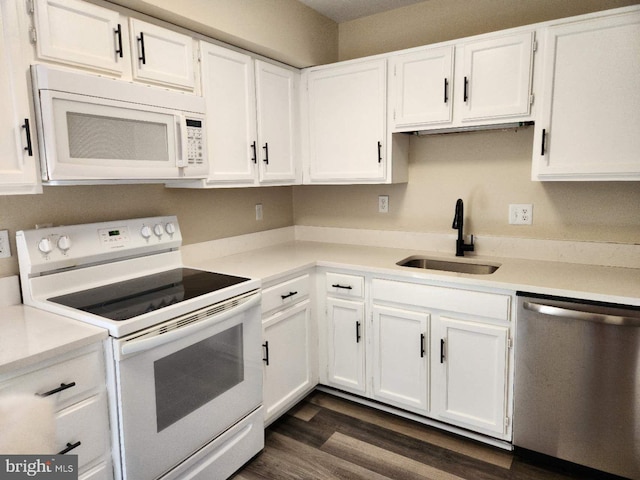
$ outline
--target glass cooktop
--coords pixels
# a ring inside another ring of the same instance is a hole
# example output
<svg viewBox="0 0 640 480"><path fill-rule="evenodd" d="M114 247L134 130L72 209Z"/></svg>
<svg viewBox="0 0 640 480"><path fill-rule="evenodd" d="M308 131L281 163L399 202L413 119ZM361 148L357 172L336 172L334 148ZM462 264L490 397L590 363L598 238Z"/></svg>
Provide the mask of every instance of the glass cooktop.
<svg viewBox="0 0 640 480"><path fill-rule="evenodd" d="M248 278L186 268L178 268L163 272L51 298L49 301L77 309L116 321L126 320L164 307L248 281Z"/></svg>

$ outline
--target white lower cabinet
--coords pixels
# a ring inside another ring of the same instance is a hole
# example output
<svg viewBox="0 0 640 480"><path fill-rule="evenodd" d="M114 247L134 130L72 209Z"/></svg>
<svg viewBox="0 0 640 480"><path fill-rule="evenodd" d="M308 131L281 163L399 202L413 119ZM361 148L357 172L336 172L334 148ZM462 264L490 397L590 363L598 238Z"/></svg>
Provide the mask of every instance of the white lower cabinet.
<svg viewBox="0 0 640 480"><path fill-rule="evenodd" d="M432 415L437 418L460 426L492 435L502 436L508 426L507 413L508 351L509 328L503 326L453 319L442 315L433 323L432 388Z"/></svg>
<svg viewBox="0 0 640 480"><path fill-rule="evenodd" d="M311 320L311 300L308 299L310 279L308 274L278 284L263 291L263 397L265 416L265 425L269 424L293 406L315 387L317 381L314 340L316 338Z"/></svg>
<svg viewBox="0 0 640 480"><path fill-rule="evenodd" d="M365 365L365 337L366 333L364 311L364 303L355 301L332 298L326 300L328 329L328 351L327 380L331 385L356 394L364 394L366 390Z"/></svg>
<svg viewBox="0 0 640 480"><path fill-rule="evenodd" d="M374 305L372 309L373 339L373 396L378 400L423 414L428 412L428 370L429 348L429 314Z"/></svg>
<svg viewBox="0 0 640 480"><path fill-rule="evenodd" d="M500 440L511 441L511 403L513 383L513 352L511 348L513 292L463 288L367 277L343 272L325 272L324 305L325 337L321 337L321 360L326 372L319 379L327 386L373 400L450 425L457 432L474 432Z"/></svg>

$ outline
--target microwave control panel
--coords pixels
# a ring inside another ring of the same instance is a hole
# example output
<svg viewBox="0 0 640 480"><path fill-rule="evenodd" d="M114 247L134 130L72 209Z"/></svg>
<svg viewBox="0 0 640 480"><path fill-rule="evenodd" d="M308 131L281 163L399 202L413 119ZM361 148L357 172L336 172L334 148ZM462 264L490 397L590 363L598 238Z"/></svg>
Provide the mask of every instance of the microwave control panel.
<svg viewBox="0 0 640 480"><path fill-rule="evenodd" d="M203 128L203 121L196 119L186 119L187 145L187 165L202 165L204 162Z"/></svg>

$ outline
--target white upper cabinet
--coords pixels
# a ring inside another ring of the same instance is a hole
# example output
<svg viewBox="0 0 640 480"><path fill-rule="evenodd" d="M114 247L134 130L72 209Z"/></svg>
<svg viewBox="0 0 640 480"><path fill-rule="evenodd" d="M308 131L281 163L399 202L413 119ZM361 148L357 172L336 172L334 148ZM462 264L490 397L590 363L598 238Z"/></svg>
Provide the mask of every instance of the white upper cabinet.
<svg viewBox="0 0 640 480"><path fill-rule="evenodd" d="M391 163L392 139L386 128L386 59L375 59L308 69L307 74L307 135L305 183L389 183L393 181L406 181L406 177L394 178Z"/></svg>
<svg viewBox="0 0 640 480"><path fill-rule="evenodd" d="M193 47L194 41L192 37L132 18L130 19L131 31L130 41L133 54L132 62L133 66L133 77L138 80L193 90L195 85Z"/></svg>
<svg viewBox="0 0 640 480"><path fill-rule="evenodd" d="M390 54L390 124L394 132L465 127L509 122L519 120L529 120L531 112L534 32L488 36L481 40L470 39L466 42L413 50L405 53Z"/></svg>
<svg viewBox="0 0 640 480"><path fill-rule="evenodd" d="M201 42L202 70L202 89L207 111L207 140L210 168L208 181L215 183L246 184L254 184L258 150L256 128L255 104L254 65L250 56L212 44Z"/></svg>
<svg viewBox="0 0 640 480"><path fill-rule="evenodd" d="M297 145L298 131L297 120L299 75L295 71L254 59L248 55L212 44L201 42L203 95L207 106L207 128L210 170L206 185L213 186L246 186L262 184L288 184L299 183L300 170L297 163Z"/></svg>
<svg viewBox="0 0 640 480"><path fill-rule="evenodd" d="M49 61L62 62L78 66L119 75L123 73L124 65L129 63L126 26L119 13L81 0L33 0L36 47L38 58Z"/></svg>
<svg viewBox="0 0 640 480"><path fill-rule="evenodd" d="M431 124L446 124L452 121L452 108L453 68L454 46L431 48L421 51L396 55L390 57L391 83L390 101L392 106L392 121L394 128L399 130L410 129Z"/></svg>
<svg viewBox="0 0 640 480"><path fill-rule="evenodd" d="M513 34L492 39L468 43L459 48L462 52L463 70L459 78L457 102L461 106L460 117L462 122L502 119L514 117L526 117L530 113L532 74L533 48L534 32L526 32L519 34Z"/></svg>
<svg viewBox="0 0 640 480"><path fill-rule="evenodd" d="M532 173L533 180L640 180L640 10L636 7L616 14L549 27L545 33L544 44L543 87L542 111L535 127Z"/></svg>
<svg viewBox="0 0 640 480"><path fill-rule="evenodd" d="M37 193L42 192L38 176L35 123L32 119L29 106L29 94L27 88L27 66L24 62L25 55L21 47L19 25L20 21L18 9L21 5L13 0L0 0L0 113L0 174L0 194L14 194Z"/></svg>
<svg viewBox="0 0 640 480"><path fill-rule="evenodd" d="M261 183L276 182L287 182L294 183L297 179L296 146L299 135L297 127L297 117L298 75L292 71L263 61L256 60L257 127L258 131L259 179Z"/></svg>

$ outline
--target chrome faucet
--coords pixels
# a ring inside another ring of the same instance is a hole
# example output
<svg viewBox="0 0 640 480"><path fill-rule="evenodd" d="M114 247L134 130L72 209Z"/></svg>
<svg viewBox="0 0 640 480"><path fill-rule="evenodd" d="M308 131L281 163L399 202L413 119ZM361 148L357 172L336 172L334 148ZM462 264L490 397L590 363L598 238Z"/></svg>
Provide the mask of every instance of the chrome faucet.
<svg viewBox="0 0 640 480"><path fill-rule="evenodd" d="M465 244L463 235L464 213L464 208L462 199L458 199L456 203L455 214L452 225L452 229L457 229L458 233L456 244L456 256L464 256L464 251L474 251L473 235L471 235L471 244Z"/></svg>

